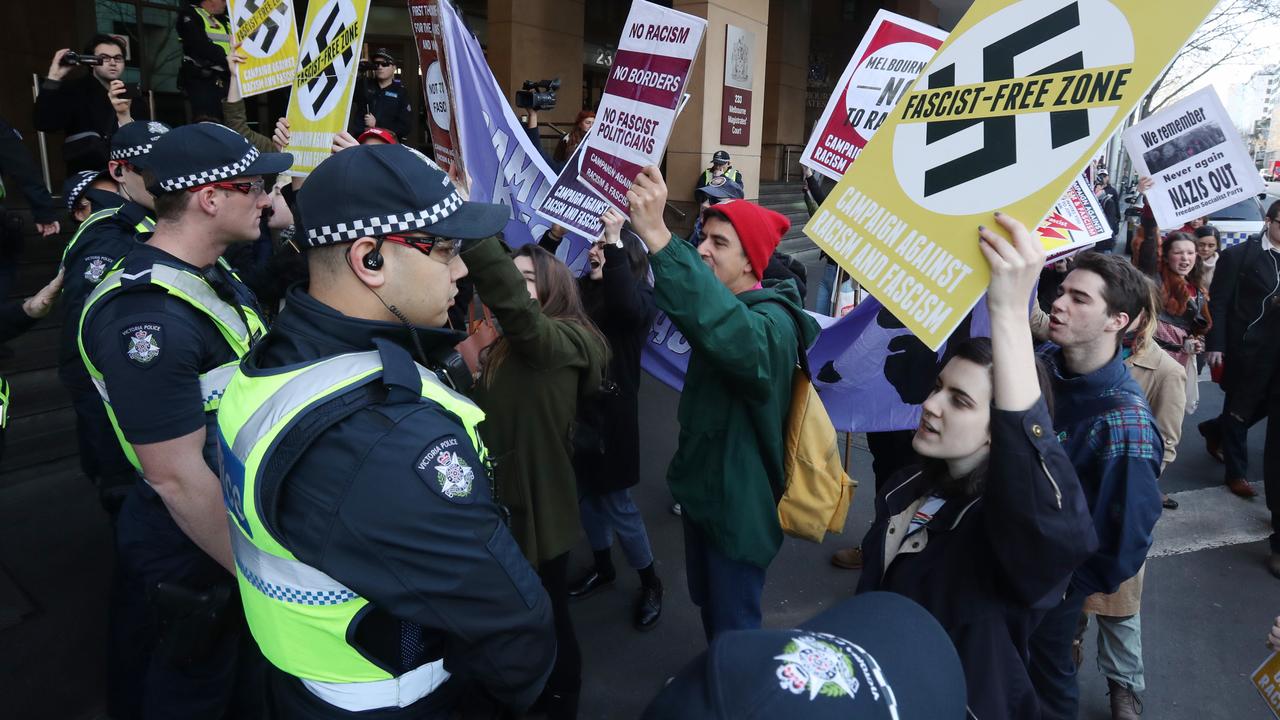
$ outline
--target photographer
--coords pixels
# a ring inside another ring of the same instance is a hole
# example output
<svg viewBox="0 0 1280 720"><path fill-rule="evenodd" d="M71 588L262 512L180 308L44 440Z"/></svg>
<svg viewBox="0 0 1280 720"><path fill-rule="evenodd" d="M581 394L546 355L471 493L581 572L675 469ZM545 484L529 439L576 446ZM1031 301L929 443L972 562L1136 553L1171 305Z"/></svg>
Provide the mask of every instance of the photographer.
<svg viewBox="0 0 1280 720"><path fill-rule="evenodd" d="M414 113L409 94L396 76L397 64L389 49L379 48L368 63L372 66L372 82L363 75L358 77L353 100L348 132L354 137L358 137L366 130L372 128L384 128L392 131L401 144L405 143L414 121Z"/></svg>
<svg viewBox="0 0 1280 720"><path fill-rule="evenodd" d="M100 33L94 36L86 46L83 55L64 48L54 53L47 77L42 83L35 103L34 122L36 129L45 132L61 132L65 134L63 154L68 174L82 170L100 170L106 166L108 155L108 140L118 127L133 120L147 117L136 91L126 86L120 79L125 67L126 50L122 40ZM68 80L69 75L77 65L88 65L92 71L80 77Z"/></svg>
<svg viewBox="0 0 1280 720"><path fill-rule="evenodd" d="M207 120L222 121L222 101L227 95L229 72L226 56L230 52L231 32L225 17L227 10L227 0L202 0L182 6L178 13L177 30L182 46L183 58L178 81L190 101L193 123Z"/></svg>

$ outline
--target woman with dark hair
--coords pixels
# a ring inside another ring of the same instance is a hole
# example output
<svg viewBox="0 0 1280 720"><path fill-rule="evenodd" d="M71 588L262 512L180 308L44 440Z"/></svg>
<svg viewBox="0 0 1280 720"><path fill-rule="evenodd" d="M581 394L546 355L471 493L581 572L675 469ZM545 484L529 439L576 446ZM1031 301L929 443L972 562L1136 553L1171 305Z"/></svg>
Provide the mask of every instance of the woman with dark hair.
<svg viewBox="0 0 1280 720"><path fill-rule="evenodd" d="M1093 524L1076 472L1052 429L1048 372L1034 358L1026 307L1046 254L1019 222L998 213L996 218L1013 240L1007 241L989 229L979 228L980 248L992 268L988 299L992 337L967 340L950 349L911 443L923 462L898 472L876 493L875 519L862 544L865 564L857 592L890 591L908 596L928 609L948 631L964 665L970 710L976 718L1039 718L1039 706L1027 666L1029 637L1046 611L1059 604L1074 569L1097 549Z"/></svg>
<svg viewBox="0 0 1280 720"><path fill-rule="evenodd" d="M628 490L639 483L639 436L638 397L640 378L640 358L655 312L653 289L648 280L648 257L639 239L623 228L625 217L611 208L602 217L605 233L589 252L589 271L578 280L586 311L608 340L612 355L601 394L580 405L575 450L575 469L579 485L581 521L594 555L593 568L570 586L570 597L583 598L614 582L616 575L611 553L615 536L630 567L638 573L641 587L634 607L633 626L640 631L652 630L661 616L663 587L655 571L653 554L643 519Z"/></svg>
<svg viewBox="0 0 1280 720"><path fill-rule="evenodd" d="M1212 225L1205 225L1195 230L1196 249L1201 262L1200 287L1207 292L1211 284L1214 271L1220 254L1221 244L1221 238L1218 229Z"/></svg>
<svg viewBox="0 0 1280 720"><path fill-rule="evenodd" d="M552 156L556 163L564 164L581 143L594 123L596 114L593 110L581 110L575 119L573 129L559 141Z"/></svg>
<svg viewBox="0 0 1280 720"><path fill-rule="evenodd" d="M480 353L481 373L472 397L487 415L479 430L494 462L493 476L496 500L511 511L511 531L530 563L536 568L551 599L558 645L557 659L539 704L550 718L576 718L582 660L568 611L568 552L579 536L578 497L572 461L572 434L579 401L599 391L608 354L606 341L584 310L576 284L567 267L546 250L529 243L509 256L497 238L489 238L462 252L477 293L501 326L497 340Z"/></svg>

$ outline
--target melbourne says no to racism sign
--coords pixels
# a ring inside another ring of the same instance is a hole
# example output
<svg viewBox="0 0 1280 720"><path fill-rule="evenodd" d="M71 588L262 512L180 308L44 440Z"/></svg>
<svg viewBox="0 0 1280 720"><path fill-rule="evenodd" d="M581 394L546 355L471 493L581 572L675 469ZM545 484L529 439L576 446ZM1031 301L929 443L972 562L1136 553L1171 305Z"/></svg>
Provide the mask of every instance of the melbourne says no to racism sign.
<svg viewBox="0 0 1280 720"><path fill-rule="evenodd" d="M937 350L986 290L990 274L978 246L977 225L995 226L991 214L1000 210L1035 228L1157 78L1217 0L1184 0L1173 13L1163 0L977 0L810 222L804 231L928 346Z"/></svg>

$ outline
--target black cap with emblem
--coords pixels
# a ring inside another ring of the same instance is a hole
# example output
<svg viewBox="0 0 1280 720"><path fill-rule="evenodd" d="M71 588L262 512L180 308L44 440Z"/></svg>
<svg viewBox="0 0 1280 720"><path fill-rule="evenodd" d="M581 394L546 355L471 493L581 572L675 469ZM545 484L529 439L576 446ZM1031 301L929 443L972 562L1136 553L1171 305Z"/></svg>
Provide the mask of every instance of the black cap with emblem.
<svg viewBox="0 0 1280 720"><path fill-rule="evenodd" d="M154 182L146 188L153 194L182 190L238 177L255 176L279 173L289 169L294 161L290 153L260 153L245 138L229 128L211 121L178 127L160 137L151 149L148 165L154 176Z"/></svg>
<svg viewBox="0 0 1280 720"><path fill-rule="evenodd" d="M708 649L675 676L646 709L641 720L744 720L790 718L845 720L934 720L966 717L966 685L958 654L945 630L927 610L905 596L886 592L869 592L840 603L794 629L729 631L718 634Z"/></svg>
<svg viewBox="0 0 1280 720"><path fill-rule="evenodd" d="M135 121L121 127L112 135L109 159L114 160L121 160L141 169L150 168L149 155L158 139L172 130L163 123L155 121Z"/></svg>
<svg viewBox="0 0 1280 720"><path fill-rule="evenodd" d="M420 231L439 237L455 239L481 239L496 235L510 219L510 210L504 205L464 201L444 172L421 153L402 145L366 145L346 149L323 160L310 175L297 195L299 216L306 231L301 243L310 247L354 241L362 237L375 237L387 234Z"/></svg>
<svg viewBox="0 0 1280 720"><path fill-rule="evenodd" d="M729 163L731 159L727 151L721 150L717 150L713 155L712 159L714 164L725 164Z"/></svg>

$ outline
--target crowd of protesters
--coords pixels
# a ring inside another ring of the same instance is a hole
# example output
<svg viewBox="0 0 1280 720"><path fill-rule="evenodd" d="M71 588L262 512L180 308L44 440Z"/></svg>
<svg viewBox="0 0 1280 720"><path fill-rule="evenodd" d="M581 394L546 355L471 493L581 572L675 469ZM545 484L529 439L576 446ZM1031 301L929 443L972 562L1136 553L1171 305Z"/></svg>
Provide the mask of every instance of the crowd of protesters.
<svg viewBox="0 0 1280 720"><path fill-rule="evenodd" d="M0 144L0 170L19 179L43 235L71 228L57 277L33 297L0 307L0 337L16 337L59 302L66 308L57 373L72 398L81 466L116 523L116 567L110 603L109 708L112 718L315 718L576 717L585 676L572 604L617 581L613 541L639 582L628 621L639 632L656 627L668 602L645 521L630 494L640 482L641 354L656 312L663 311L692 347L665 481L681 518L688 601L698 609L708 652L658 692L646 717L704 717L742 707L743 673L768 655L783 684L764 676L756 704L808 718L804 694L856 693L859 684L887 683L865 660L917 677L895 676L896 717L1077 718L1084 632L1093 621L1114 718L1138 718L1144 686L1140 616L1145 565L1157 518L1179 505L1158 487L1198 401L1198 377L1207 365L1227 391L1221 416L1198 426L1232 493L1250 498L1245 433L1265 419L1264 481L1273 530L1268 569L1280 576L1280 201L1269 207L1260 237L1223 250L1216 229L1201 222L1163 233L1147 212L1130 260L1113 252L1120 219L1118 194L1101 172L1094 189L1114 236L1095 251L1050 261L1022 221L999 213L955 239L976 243L989 267L990 336L955 343L937 365L917 429L868 437L876 463L873 522L857 546L837 551L833 563L862 571L849 600L769 646L761 598L783 538L777 504L788 484L783 458L794 368L820 329L807 311L806 268L778 250L790 220L747 199L743 175L721 149L696 181L697 216L687 239L666 223L668 187L657 167L644 167L628 192L629 218L609 209L580 278L556 256L565 228L513 249L498 236L510 209L468 199L468 186L407 145L414 113L391 52L378 49L331 155L306 178L288 178L290 123L281 117L268 137L248 125L221 0L203 0L182 13L183 74L196 122L174 128L147 119L121 77L125 48L115 37L94 36L85 51L102 61L74 80L57 51L35 106L36 127L64 134L63 220L19 150ZM595 114L584 109L548 160L562 166L590 130ZM838 291L836 265L824 256L817 305L828 311ZM803 187L812 212L830 188L808 174ZM569 554L585 538L592 564L574 569ZM884 620L878 628L849 621L854 606ZM814 681L803 663L825 662L831 679ZM9 391L0 380L0 432Z"/></svg>

